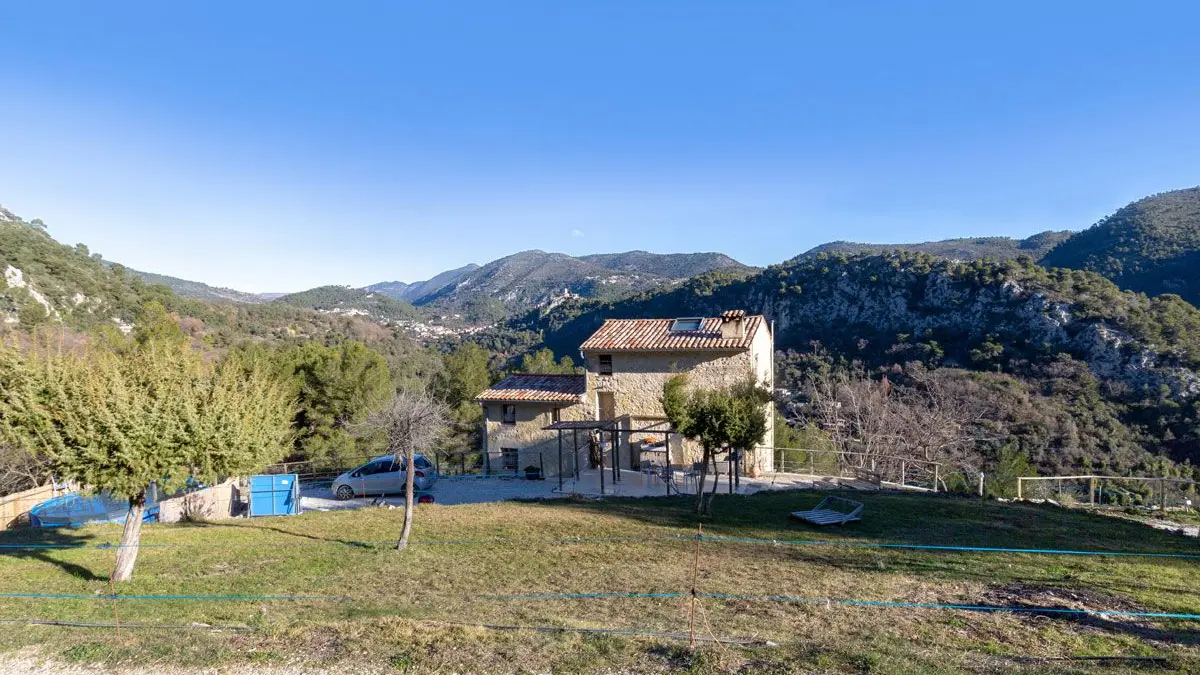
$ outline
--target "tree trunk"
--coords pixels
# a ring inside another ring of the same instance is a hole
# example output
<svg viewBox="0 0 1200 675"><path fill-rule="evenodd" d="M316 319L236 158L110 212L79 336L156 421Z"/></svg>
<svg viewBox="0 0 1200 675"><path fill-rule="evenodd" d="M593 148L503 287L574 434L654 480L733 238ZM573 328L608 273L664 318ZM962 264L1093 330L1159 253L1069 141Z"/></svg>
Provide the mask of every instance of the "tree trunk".
<svg viewBox="0 0 1200 675"><path fill-rule="evenodd" d="M702 452L702 466L700 475L697 482L697 498L695 512L698 515L702 515L704 511L704 488L708 471L708 465L710 457L710 451L705 447Z"/></svg>
<svg viewBox="0 0 1200 675"><path fill-rule="evenodd" d="M706 505L704 509L705 514L711 515L711 507L714 499L719 487L719 473L717 470L715 452L712 456L712 460L714 471L714 483L711 491L708 497Z"/></svg>
<svg viewBox="0 0 1200 675"><path fill-rule="evenodd" d="M412 459L413 453L409 453L406 463L406 480L404 517L401 535L396 547L396 551L403 551L407 548L412 526L414 504L415 478L415 463Z"/></svg>
<svg viewBox="0 0 1200 675"><path fill-rule="evenodd" d="M113 581L126 581L131 580L139 550L141 527L145 511L146 493L143 491L129 499L129 506L117 554L116 563L112 577Z"/></svg>

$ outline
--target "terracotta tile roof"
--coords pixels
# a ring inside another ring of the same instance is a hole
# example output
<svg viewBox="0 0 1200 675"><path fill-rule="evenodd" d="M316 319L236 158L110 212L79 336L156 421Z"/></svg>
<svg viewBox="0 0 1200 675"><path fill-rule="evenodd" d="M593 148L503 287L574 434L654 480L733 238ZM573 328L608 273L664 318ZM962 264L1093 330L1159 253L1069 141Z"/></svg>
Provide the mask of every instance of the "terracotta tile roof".
<svg viewBox="0 0 1200 675"><path fill-rule="evenodd" d="M586 391L586 376L581 374L557 375L517 373L510 375L475 397L475 401L515 402L519 401L536 402L551 402L578 403Z"/></svg>
<svg viewBox="0 0 1200 675"><path fill-rule="evenodd" d="M750 347L757 331L761 328L765 321L762 315L744 316L745 328L742 338L721 338L721 326L724 319L719 317L703 319L700 330L692 331L671 331L675 318L660 319L609 319L581 345L581 351L653 351L658 352L681 351L741 351ZM728 312L731 316L729 320L739 318L736 312Z"/></svg>

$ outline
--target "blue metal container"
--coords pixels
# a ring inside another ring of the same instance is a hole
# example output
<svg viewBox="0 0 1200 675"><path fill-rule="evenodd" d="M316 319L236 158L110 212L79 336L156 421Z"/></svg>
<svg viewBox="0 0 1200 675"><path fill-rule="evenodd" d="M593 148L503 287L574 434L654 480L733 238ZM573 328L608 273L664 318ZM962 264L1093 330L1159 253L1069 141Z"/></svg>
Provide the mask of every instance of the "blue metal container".
<svg viewBox="0 0 1200 675"><path fill-rule="evenodd" d="M281 475L266 475L252 476L249 481L250 487L250 516L297 515L300 511L300 501L298 476L294 474L283 474Z"/></svg>

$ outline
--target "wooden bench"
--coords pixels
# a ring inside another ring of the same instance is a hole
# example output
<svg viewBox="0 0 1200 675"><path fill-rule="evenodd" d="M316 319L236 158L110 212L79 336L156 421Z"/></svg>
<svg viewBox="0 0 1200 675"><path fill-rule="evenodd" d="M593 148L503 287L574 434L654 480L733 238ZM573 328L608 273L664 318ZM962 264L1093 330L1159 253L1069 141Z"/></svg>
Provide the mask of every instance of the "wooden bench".
<svg viewBox="0 0 1200 675"><path fill-rule="evenodd" d="M864 507L862 503L838 497L831 496L825 498L812 510L791 512L792 517L816 525L823 525L834 524L843 525L850 522L860 521Z"/></svg>

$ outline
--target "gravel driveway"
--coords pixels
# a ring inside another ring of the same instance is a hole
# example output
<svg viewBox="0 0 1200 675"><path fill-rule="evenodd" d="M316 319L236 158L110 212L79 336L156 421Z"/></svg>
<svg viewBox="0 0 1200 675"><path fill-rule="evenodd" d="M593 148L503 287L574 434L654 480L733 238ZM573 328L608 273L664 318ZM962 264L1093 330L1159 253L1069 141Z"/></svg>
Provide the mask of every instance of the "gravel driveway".
<svg viewBox="0 0 1200 675"><path fill-rule="evenodd" d="M514 478L451 478L441 478L429 491L420 494L431 494L437 504L449 505L496 502L514 499L534 499L559 497L552 491L558 484L554 481L532 481ZM304 511L325 511L362 508L370 505L376 498L358 498L339 502L328 487L307 487L301 489L301 506ZM391 495L383 498L388 504L403 505L404 495Z"/></svg>

